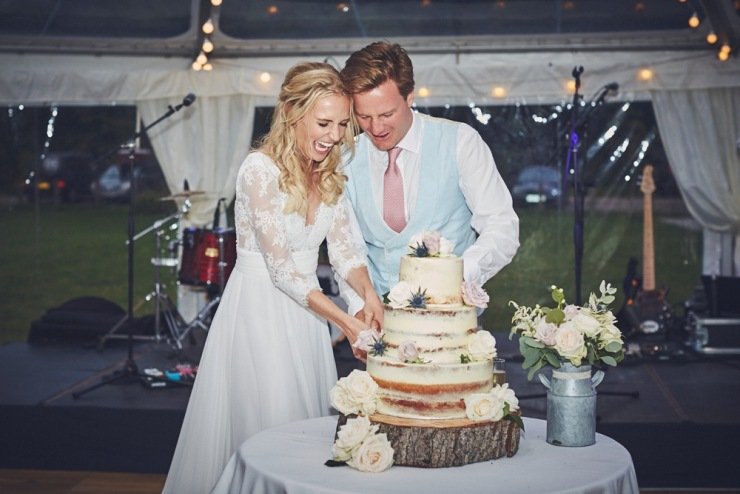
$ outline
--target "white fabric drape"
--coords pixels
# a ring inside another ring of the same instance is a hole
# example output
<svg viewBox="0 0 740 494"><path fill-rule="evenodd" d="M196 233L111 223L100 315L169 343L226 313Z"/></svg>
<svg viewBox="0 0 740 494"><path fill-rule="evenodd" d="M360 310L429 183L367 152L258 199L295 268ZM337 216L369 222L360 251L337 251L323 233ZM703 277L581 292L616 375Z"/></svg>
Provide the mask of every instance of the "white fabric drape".
<svg viewBox="0 0 740 494"><path fill-rule="evenodd" d="M655 91L651 94L656 117L666 153L685 202L690 213L704 227L704 260L703 273L730 276L737 276L740 272L740 152L737 147L737 140L740 135L740 87L666 91Z"/></svg>
<svg viewBox="0 0 740 494"><path fill-rule="evenodd" d="M240 165L248 152L252 134L255 106L253 97L241 94L226 96L198 97L192 105L184 108L154 126L147 132L171 192L181 192L187 179L190 190L204 192L190 198L191 205L188 214L180 220L180 236L185 228L211 226L219 198L226 198L226 204L230 204L235 194L236 177ZM205 292L195 287L181 284L178 288L178 306L181 314L187 320L193 319L206 303ZM145 125L149 125L167 112L170 105L175 106L181 103L182 99L161 98L138 101L137 106ZM226 226L224 214L218 225ZM177 206L181 210L184 200L180 199Z"/></svg>
<svg viewBox="0 0 740 494"><path fill-rule="evenodd" d="M186 107L153 127L147 132L158 160L161 165L170 190L175 193L183 190L184 180L188 181L190 189L205 192L191 197L192 207L186 219L188 225L200 227L212 221L218 199L224 197L229 204L235 195L235 181L239 166L248 152L252 133L255 104L252 97L245 95L226 96L197 98L191 106ZM180 104L172 99L140 100L137 105L146 126L167 112L168 106Z"/></svg>

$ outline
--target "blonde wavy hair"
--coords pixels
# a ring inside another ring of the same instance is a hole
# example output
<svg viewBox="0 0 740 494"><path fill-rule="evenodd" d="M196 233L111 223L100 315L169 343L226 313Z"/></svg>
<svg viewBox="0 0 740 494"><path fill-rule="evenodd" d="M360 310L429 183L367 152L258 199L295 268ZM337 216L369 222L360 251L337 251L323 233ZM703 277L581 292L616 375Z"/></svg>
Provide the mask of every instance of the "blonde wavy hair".
<svg viewBox="0 0 740 494"><path fill-rule="evenodd" d="M338 72L334 67L326 63L308 62L295 65L287 73L281 88L269 131L260 142L259 150L271 157L281 171L278 181L280 190L288 196L284 211L286 213L296 212L305 215L308 210L308 196L312 172L318 173L317 190L322 202L329 205L335 204L343 191L346 177L340 170L343 152L353 153L355 129L353 107L350 98L350 119L346 132L339 144L333 147L327 157L313 169L306 160L307 153L301 149L296 139L296 127L308 114L321 98L331 95L349 96L343 85Z"/></svg>

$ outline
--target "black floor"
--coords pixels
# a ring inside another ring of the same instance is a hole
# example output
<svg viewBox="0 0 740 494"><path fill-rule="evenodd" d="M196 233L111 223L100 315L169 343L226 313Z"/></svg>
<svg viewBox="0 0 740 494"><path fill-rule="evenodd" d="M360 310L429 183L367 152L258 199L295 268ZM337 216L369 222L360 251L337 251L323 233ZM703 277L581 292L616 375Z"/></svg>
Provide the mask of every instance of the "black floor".
<svg viewBox="0 0 740 494"><path fill-rule="evenodd" d="M206 334L197 329L194 341L186 344L184 352L177 352L165 341L134 342L131 360L126 340L110 340L99 350L93 341L66 337L33 344L15 343L0 346L0 434L0 468L87 470L166 473L176 441L191 387L184 384L153 388L122 378L96 388L104 379L135 364L136 370L173 368L179 363L196 363ZM617 369L610 369L598 389L598 431L619 441L631 452L641 488L740 488L740 356L708 357L678 346L678 351L629 356ZM502 334L497 335L499 354L507 359L507 378L520 398L524 416L546 418L544 388L537 378L529 382L517 359L515 343ZM345 343L334 351L340 376L358 366Z"/></svg>

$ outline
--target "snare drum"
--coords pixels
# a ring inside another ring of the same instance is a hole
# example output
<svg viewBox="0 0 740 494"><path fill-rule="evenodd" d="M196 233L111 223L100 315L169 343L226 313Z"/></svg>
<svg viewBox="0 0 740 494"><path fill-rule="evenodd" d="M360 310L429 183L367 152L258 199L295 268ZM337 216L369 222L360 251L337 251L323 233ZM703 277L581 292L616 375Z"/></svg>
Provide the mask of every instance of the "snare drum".
<svg viewBox="0 0 740 494"><path fill-rule="evenodd" d="M181 284L196 286L221 286L221 276L223 267L223 281L224 287L234 267L236 260L236 234L234 229L222 229L208 230L196 228L187 228L183 231L181 264L178 279Z"/></svg>

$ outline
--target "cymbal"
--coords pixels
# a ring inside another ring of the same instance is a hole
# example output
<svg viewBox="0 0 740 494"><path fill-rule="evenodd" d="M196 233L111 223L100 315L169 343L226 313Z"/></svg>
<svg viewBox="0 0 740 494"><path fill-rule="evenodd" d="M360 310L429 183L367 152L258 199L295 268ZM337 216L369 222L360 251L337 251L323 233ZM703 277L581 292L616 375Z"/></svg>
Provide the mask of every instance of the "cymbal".
<svg viewBox="0 0 740 494"><path fill-rule="evenodd" d="M158 200L162 201L180 199L185 199L195 195L205 194L205 191L189 190L180 192L167 196L162 197Z"/></svg>

